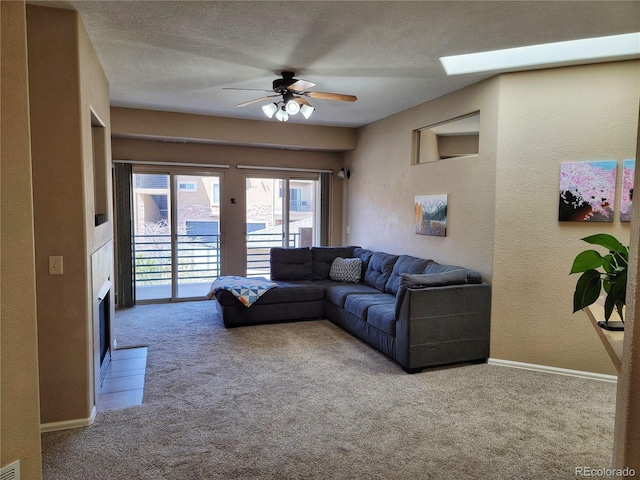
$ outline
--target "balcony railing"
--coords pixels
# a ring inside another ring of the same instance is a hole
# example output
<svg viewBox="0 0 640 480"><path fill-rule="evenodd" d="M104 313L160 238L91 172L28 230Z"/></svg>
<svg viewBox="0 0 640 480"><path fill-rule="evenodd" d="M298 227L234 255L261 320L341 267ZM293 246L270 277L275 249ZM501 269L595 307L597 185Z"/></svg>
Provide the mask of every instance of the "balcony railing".
<svg viewBox="0 0 640 480"><path fill-rule="evenodd" d="M220 242L219 235L203 235L199 236L177 235L177 277L179 283L198 283L209 282L220 275ZM166 284L171 283L172 270L171 243L171 235L150 235L134 235L135 267L135 278L136 286Z"/></svg>
<svg viewBox="0 0 640 480"><path fill-rule="evenodd" d="M192 283L208 283L221 275L220 252L220 235L203 235L199 236L177 235L177 276L179 284ZM165 285L171 284L172 272L171 235L134 235L135 269L135 279L136 287L144 286ZM275 247L281 247L283 234L277 233L248 233L247 238L247 276L270 276L270 248ZM300 233L291 233L287 247L300 247Z"/></svg>

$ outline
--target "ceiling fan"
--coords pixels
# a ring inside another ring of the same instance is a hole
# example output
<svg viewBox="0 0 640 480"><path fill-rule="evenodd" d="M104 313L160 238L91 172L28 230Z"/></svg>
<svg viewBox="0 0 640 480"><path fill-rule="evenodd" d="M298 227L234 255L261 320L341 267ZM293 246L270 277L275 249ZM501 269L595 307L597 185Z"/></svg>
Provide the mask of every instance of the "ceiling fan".
<svg viewBox="0 0 640 480"><path fill-rule="evenodd" d="M273 81L271 90L224 87L223 89L232 90L273 92L274 94L265 96L236 105L236 107L242 107L265 101L271 98L278 97L282 97L282 99L263 106L262 108L265 114L271 119L275 113L276 119L284 122L288 120L289 115L294 115L300 112L307 120L313 112L315 108L303 97L331 100L354 102L358 99L356 96L343 94L307 91L316 85L315 83L300 79L294 78L295 73L288 71L281 72L282 77Z"/></svg>

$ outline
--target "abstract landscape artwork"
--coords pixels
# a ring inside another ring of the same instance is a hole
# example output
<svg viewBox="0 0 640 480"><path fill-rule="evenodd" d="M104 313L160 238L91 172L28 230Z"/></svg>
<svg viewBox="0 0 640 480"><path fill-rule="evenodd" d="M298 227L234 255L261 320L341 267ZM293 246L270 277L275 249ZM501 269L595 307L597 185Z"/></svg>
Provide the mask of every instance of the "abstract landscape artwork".
<svg viewBox="0 0 640 480"><path fill-rule="evenodd" d="M634 186L635 164L635 160L631 159L623 161L622 187L621 198L621 202L620 221L627 222L631 221L633 194Z"/></svg>
<svg viewBox="0 0 640 480"><path fill-rule="evenodd" d="M435 236L446 236L447 204L447 194L429 195L416 196L414 206L414 230L416 234Z"/></svg>
<svg viewBox="0 0 640 480"><path fill-rule="evenodd" d="M617 161L592 161L588 162L565 162L560 164L559 221L598 222L613 222L613 217L615 197Z"/></svg>

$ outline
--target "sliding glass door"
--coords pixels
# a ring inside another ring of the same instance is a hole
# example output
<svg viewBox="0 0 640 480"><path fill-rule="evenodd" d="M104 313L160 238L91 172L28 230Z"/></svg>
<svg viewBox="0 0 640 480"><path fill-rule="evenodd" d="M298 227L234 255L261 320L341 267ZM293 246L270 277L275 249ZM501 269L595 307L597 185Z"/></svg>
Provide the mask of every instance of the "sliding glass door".
<svg viewBox="0 0 640 480"><path fill-rule="evenodd" d="M196 176L176 175L176 217L174 276L176 288L174 296L178 298L201 298L206 295L214 278L220 277L220 177L216 175L200 175Z"/></svg>
<svg viewBox="0 0 640 480"><path fill-rule="evenodd" d="M221 176L214 174L187 175L180 173L134 173L133 177L134 273L136 302L193 298L201 298L205 296L213 279L219 276L221 271L220 230L220 200Z"/></svg>
<svg viewBox="0 0 640 480"><path fill-rule="evenodd" d="M246 206L246 273L248 277L270 277L269 255L271 247L296 247L318 245L318 178L273 178L250 176L245 178Z"/></svg>

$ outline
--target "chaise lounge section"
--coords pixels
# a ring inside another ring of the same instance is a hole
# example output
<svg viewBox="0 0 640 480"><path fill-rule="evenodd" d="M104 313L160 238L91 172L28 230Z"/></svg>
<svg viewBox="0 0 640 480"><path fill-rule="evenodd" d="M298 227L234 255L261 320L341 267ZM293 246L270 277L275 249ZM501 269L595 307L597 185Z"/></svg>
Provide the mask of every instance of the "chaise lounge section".
<svg viewBox="0 0 640 480"><path fill-rule="evenodd" d="M484 362L489 355L491 288L476 271L453 265L442 265L430 259L376 252L358 247L277 248L271 249L271 280L275 286L262 295L249 309L228 291L219 290L214 293L218 311L226 327L234 327L267 323L326 318L377 349L395 361L408 372L415 372L427 367L464 362Z"/></svg>

